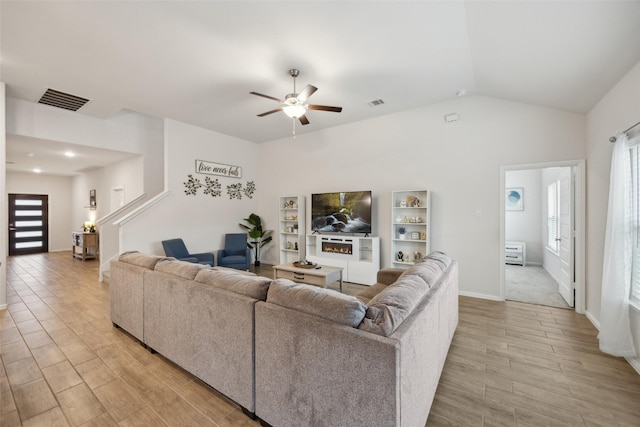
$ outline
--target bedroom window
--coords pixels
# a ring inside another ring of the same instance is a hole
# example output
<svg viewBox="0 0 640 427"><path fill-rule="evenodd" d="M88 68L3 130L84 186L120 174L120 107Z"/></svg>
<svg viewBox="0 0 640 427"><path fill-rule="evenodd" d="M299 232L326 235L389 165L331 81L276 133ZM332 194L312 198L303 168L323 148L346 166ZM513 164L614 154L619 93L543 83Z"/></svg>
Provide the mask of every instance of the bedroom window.
<svg viewBox="0 0 640 427"><path fill-rule="evenodd" d="M560 194L560 181L558 180L552 183L548 186L547 197L548 195L547 214L547 248L555 254L559 254L559 246L560 240L559 231L559 216Z"/></svg>

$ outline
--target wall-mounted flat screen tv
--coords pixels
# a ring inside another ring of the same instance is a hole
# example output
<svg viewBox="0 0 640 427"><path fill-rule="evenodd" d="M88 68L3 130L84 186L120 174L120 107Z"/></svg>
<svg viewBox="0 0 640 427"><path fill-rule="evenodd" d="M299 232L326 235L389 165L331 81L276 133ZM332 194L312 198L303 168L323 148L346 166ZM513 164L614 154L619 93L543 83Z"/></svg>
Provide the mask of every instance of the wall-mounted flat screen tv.
<svg viewBox="0 0 640 427"><path fill-rule="evenodd" d="M337 192L317 194L312 194L311 205L311 224L312 231L316 231L322 233L371 233L372 229L371 224L372 202L371 191L361 191L357 192Z"/></svg>

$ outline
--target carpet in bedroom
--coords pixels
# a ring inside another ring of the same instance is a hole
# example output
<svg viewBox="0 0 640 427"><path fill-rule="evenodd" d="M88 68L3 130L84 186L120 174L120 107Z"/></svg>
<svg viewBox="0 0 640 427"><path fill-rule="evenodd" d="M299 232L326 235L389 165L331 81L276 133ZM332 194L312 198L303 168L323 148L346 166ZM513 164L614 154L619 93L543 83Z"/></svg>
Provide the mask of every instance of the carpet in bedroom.
<svg viewBox="0 0 640 427"><path fill-rule="evenodd" d="M540 266L529 266L525 267L514 265L505 265L505 299L509 300L560 308L570 308L558 291L558 284L549 273Z"/></svg>

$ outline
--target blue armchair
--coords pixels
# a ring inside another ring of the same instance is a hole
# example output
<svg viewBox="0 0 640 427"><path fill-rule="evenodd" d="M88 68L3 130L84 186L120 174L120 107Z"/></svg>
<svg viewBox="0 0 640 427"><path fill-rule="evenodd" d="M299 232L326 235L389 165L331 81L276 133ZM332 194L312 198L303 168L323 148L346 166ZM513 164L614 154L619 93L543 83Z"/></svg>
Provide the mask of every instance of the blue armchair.
<svg viewBox="0 0 640 427"><path fill-rule="evenodd" d="M202 264L207 264L214 267L214 253L202 253L190 254L181 238L176 239L164 240L162 243L166 256L173 257L179 260Z"/></svg>
<svg viewBox="0 0 640 427"><path fill-rule="evenodd" d="M249 270L251 254L250 250L247 245L247 235L244 233L234 233L230 234L225 234L225 240L224 249L219 250L218 255L218 266L227 267L242 270Z"/></svg>

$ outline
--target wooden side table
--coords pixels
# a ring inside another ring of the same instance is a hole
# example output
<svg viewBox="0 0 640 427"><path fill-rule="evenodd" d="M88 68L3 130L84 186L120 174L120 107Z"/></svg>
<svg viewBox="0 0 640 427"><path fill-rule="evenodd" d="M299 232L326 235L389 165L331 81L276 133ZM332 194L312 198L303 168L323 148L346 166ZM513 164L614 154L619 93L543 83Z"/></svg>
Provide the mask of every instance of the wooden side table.
<svg viewBox="0 0 640 427"><path fill-rule="evenodd" d="M75 258L81 258L83 261L87 259L97 259L98 255L98 232L72 232L72 256Z"/></svg>

